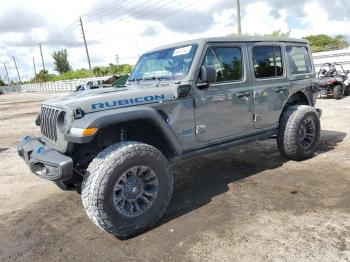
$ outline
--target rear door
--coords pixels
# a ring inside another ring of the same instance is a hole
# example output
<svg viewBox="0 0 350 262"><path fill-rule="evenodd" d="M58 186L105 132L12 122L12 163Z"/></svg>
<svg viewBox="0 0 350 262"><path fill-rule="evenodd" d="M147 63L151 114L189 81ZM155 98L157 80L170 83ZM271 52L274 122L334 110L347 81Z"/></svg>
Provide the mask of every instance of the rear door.
<svg viewBox="0 0 350 262"><path fill-rule="evenodd" d="M251 78L252 76L252 85L254 93L254 127L257 129L270 128L278 125L279 117L285 103L289 97L290 87L289 81L287 77L285 61L285 48L283 44L275 43L252 43L249 47L249 53L252 63Z"/></svg>
<svg viewBox="0 0 350 262"><path fill-rule="evenodd" d="M252 118L253 114L252 109L253 99L253 95L250 83L250 76L247 72L247 53L246 44L242 43L217 43L206 46L205 54L200 65L214 65L217 72L217 83L211 83L207 89L196 89L195 96L195 118L197 139L201 142L213 141L238 134L247 131L252 125Z"/></svg>

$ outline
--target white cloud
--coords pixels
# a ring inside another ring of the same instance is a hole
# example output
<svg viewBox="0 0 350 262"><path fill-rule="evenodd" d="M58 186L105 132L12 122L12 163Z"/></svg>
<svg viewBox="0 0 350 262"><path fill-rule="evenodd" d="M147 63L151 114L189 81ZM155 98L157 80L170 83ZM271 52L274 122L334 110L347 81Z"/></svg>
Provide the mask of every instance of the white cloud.
<svg viewBox="0 0 350 262"><path fill-rule="evenodd" d="M300 38L308 35L315 34L325 34L334 36L339 34L344 35L350 35L350 22L346 20L331 20L327 12L318 2L314 1L315 2L304 4L304 11L306 15L305 17L301 18L300 22L306 29L291 29L291 36Z"/></svg>
<svg viewBox="0 0 350 262"><path fill-rule="evenodd" d="M265 2L256 2L246 6L244 10L245 11L245 15L242 20L242 31L245 33L254 35L255 34L263 35L268 34L274 31L280 30L286 33L289 29L286 21L287 17L287 12L284 10L279 10L279 18L275 18L269 14L272 12L272 7Z"/></svg>

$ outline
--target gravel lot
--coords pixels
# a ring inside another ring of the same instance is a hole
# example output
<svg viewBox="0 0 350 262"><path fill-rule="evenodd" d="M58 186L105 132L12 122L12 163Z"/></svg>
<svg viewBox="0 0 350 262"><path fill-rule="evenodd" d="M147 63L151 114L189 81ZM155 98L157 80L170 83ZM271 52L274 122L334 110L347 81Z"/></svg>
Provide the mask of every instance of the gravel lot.
<svg viewBox="0 0 350 262"><path fill-rule="evenodd" d="M2 133L0 137L0 261L65 261L70 260L83 261L231 261L235 260L244 261L350 261L350 135L350 97L338 101L331 99L320 99L317 106L323 109L321 141L315 157L303 162L287 161L280 157L274 141L265 141L237 147L231 150L212 154L185 163L175 168L175 188L172 200L166 214L154 228L143 234L129 240L121 241L103 232L94 226L85 215L79 195L74 192L62 192L51 183L38 178L31 174L16 152L16 143L24 134L36 134L40 131L34 124L34 118L39 111L41 101L57 95L23 93L0 96L0 123Z"/></svg>

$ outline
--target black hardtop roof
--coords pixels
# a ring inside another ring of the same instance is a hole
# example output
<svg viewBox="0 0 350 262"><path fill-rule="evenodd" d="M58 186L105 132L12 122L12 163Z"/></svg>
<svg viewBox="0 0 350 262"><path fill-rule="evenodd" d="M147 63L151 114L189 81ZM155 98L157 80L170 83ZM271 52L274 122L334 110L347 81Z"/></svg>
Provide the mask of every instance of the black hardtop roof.
<svg viewBox="0 0 350 262"><path fill-rule="evenodd" d="M243 36L238 36L236 37L217 37L203 38L186 41L176 43L159 47L149 51L149 52L153 52L159 50L176 47L178 46L182 46L194 44L203 44L215 42L248 42L284 42L297 43L306 44L310 43L306 40L302 39L291 38L279 37L271 37L267 36L263 37Z"/></svg>

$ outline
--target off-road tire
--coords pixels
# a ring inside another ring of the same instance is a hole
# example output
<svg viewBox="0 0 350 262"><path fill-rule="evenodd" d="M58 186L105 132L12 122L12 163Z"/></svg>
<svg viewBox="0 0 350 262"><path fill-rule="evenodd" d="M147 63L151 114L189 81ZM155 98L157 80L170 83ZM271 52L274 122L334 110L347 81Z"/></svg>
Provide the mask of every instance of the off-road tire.
<svg viewBox="0 0 350 262"><path fill-rule="evenodd" d="M344 90L343 86L339 85L335 85L337 86L334 86L333 91L333 95L334 99L340 99L342 98L344 94Z"/></svg>
<svg viewBox="0 0 350 262"><path fill-rule="evenodd" d="M320 136L320 126L319 115L315 108L310 106L302 105L298 105L294 106L291 106L283 112L280 120L279 131L277 138L277 145L280 152L283 156L289 159L298 161L310 158L314 154L316 146ZM299 141L300 129L302 125L306 119L311 119L314 124L315 134L314 139L309 149L305 150Z"/></svg>
<svg viewBox="0 0 350 262"><path fill-rule="evenodd" d="M144 231L158 221L165 211L169 203L173 187L173 180L172 171L168 161L162 153L157 149L149 145L137 142L122 142L110 146L97 155L90 164L84 177L82 185L82 202L88 216L98 227L120 238L127 238L138 234ZM153 203L145 213L135 217L130 217L122 215L117 209L114 200L113 201L115 185L122 175L127 170L138 165L147 166L153 170L157 177L158 181L158 193Z"/></svg>
<svg viewBox="0 0 350 262"><path fill-rule="evenodd" d="M344 92L344 96L349 96L350 94L350 85L347 85L345 88Z"/></svg>

